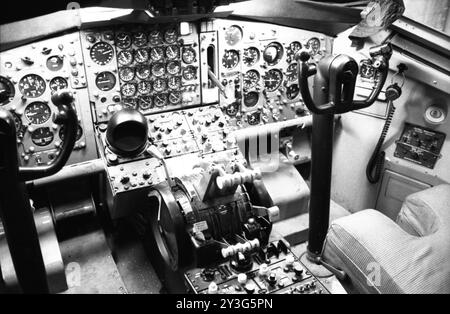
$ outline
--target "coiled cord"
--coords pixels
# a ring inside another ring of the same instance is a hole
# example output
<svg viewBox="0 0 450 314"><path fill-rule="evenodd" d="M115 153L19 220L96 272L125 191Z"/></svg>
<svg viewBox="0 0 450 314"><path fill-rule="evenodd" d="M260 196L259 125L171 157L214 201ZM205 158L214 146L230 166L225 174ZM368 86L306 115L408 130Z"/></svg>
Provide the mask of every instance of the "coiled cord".
<svg viewBox="0 0 450 314"><path fill-rule="evenodd" d="M384 126L377 144L373 153L367 165L366 171L366 175L369 182L373 184L378 182L380 179L384 164L385 152L381 151L382 145L383 145L388 132L396 109L392 101L390 101L388 113Z"/></svg>

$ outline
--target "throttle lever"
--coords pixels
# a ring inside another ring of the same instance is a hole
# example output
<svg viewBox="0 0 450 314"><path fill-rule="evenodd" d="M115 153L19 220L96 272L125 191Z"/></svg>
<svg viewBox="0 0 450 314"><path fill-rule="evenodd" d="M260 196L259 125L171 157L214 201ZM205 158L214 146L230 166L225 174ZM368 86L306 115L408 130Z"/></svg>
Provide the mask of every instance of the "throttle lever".
<svg viewBox="0 0 450 314"><path fill-rule="evenodd" d="M22 181L28 181L52 175L56 173L63 168L70 156L75 145L78 126L78 120L76 111L74 105L74 98L72 93L68 90L60 90L51 96L52 103L58 108L58 113L54 115L53 120L54 123L65 126L63 136L64 140L62 144L61 150L54 161L50 164L44 166L24 167L19 167L19 176Z"/></svg>

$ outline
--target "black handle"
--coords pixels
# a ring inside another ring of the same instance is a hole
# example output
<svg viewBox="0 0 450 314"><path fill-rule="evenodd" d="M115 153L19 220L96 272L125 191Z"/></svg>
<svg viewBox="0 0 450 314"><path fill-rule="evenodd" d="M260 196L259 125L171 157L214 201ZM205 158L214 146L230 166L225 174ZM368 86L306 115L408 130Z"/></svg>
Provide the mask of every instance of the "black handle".
<svg viewBox="0 0 450 314"><path fill-rule="evenodd" d="M61 125L64 125L64 140L62 144L61 150L54 161L51 164L43 166L27 167L19 167L19 176L21 181L28 181L52 175L56 173L63 168L70 156L75 145L78 126L78 119L74 104L74 98L72 93L67 90L60 90L54 94L51 99L55 106L57 106L59 111L53 118L54 123Z"/></svg>

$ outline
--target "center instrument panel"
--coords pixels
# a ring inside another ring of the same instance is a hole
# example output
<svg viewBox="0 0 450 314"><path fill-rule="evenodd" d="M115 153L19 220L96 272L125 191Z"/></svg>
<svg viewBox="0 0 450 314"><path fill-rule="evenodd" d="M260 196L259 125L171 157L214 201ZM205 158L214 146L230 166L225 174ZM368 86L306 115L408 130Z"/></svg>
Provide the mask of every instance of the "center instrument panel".
<svg viewBox="0 0 450 314"><path fill-rule="evenodd" d="M1 106L13 112L16 119L19 153L23 165L38 165L51 162L63 141L61 129L51 121L56 108L50 101L52 92L67 87L74 92L80 124L76 148L69 163L77 163L96 158L98 150L113 173L113 167L130 168L130 173L135 173L136 163L150 157L146 150L132 156L122 156L109 150L105 135L107 124L114 114L126 108L134 108L144 115L148 123L149 145L156 145L166 158L189 154L205 154L236 149L236 141L229 135L235 130L309 115L299 94L294 55L301 48L307 49L316 61L331 52L331 39L318 33L261 23L217 19L198 23L190 22L163 24L129 24L87 29L1 52L0 82Z"/></svg>

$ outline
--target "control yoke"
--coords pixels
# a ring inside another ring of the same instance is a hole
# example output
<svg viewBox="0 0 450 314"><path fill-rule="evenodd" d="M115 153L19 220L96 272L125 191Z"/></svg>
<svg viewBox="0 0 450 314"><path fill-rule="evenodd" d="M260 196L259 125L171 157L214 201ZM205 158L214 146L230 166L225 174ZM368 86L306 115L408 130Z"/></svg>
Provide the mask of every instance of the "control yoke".
<svg viewBox="0 0 450 314"><path fill-rule="evenodd" d="M19 167L19 176L22 181L28 181L52 175L56 173L63 168L70 156L75 145L78 126L78 120L74 105L74 98L72 93L66 90L60 90L53 94L51 98L54 105L58 108L59 112L53 117L53 123L64 126L63 131L64 131L63 136L64 140L62 144L61 150L54 161L51 164L43 166L25 167Z"/></svg>
<svg viewBox="0 0 450 314"><path fill-rule="evenodd" d="M308 63L311 55L305 50L301 50L296 56L298 63L298 76L300 88L304 103L311 112L317 114L340 114L368 107L374 103L381 91L385 83L388 74L389 66L389 62L392 52L391 45L387 43L378 46L372 47L369 52L372 59L372 66L376 69L379 74L374 87L367 99L355 101L353 98L358 70L358 65L354 59L346 55L328 56L321 60L317 65ZM308 78L315 74L314 83L314 100L309 91Z"/></svg>
<svg viewBox="0 0 450 314"><path fill-rule="evenodd" d="M389 69L389 60L392 54L392 49L389 43L373 47L369 51L372 60L372 65L375 69L377 74L374 87L367 99L363 100L353 100L358 71L358 65L354 59L345 55L326 56L317 65L308 63L310 56L307 51L301 50L296 56L298 63L298 77L301 95L306 106L313 114L311 156L311 186L309 218L308 258L317 263L321 263L320 256L327 232L329 221L332 162L334 115L364 108L371 106L378 97L385 83ZM311 96L308 83L308 78L314 75L313 97Z"/></svg>

